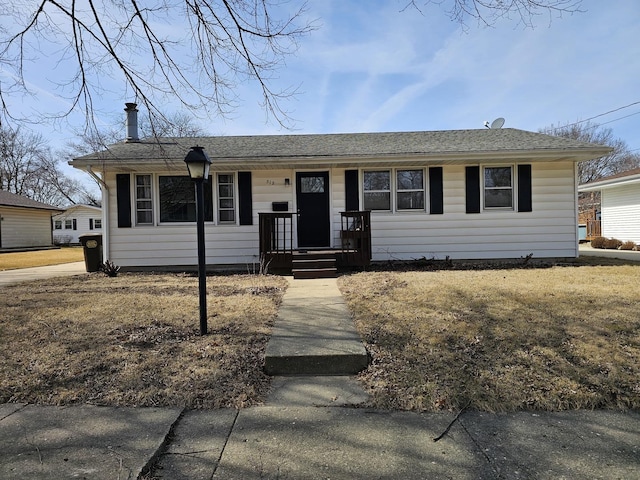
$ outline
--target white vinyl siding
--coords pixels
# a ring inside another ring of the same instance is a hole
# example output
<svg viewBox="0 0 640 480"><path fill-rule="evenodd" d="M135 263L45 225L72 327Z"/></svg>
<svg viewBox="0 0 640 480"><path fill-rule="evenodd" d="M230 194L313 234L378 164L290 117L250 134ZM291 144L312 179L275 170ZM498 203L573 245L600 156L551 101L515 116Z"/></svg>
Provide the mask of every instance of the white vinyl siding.
<svg viewBox="0 0 640 480"><path fill-rule="evenodd" d="M465 165L443 165L444 211L442 215L429 215L428 209L371 213L373 261L431 258L443 259L448 256L452 259L522 258L532 253L534 258L577 257L576 195L574 176L575 165L571 162L532 163L532 212L518 212L513 209L489 209L478 215L465 214ZM296 172L305 170L286 169L270 170L252 170L252 201L253 225L205 223L206 262L210 265L250 266L259 263L258 213L272 211L272 202L288 202L288 211L295 212L297 208L295 186ZM197 266L196 224L167 224L148 229L117 227L115 172L107 176L110 207L109 229L110 233L109 258L121 267ZM331 247L340 248L340 214L345 208L345 168L330 168ZM293 215L293 242L297 246L296 215ZM364 169L359 169L361 203L364 195L362 180ZM393 176L397 170L416 170L416 167L405 168L387 169ZM426 198L427 175L425 169L424 180Z"/></svg>
<svg viewBox="0 0 640 480"><path fill-rule="evenodd" d="M534 163L532 167L532 195L533 211L524 213L509 209L496 209L484 210L480 215L469 215L465 213L465 166L443 166L444 214L440 215L417 214L413 212L397 212L392 215L376 212L371 213L373 260L434 258L469 259L520 258L532 253L534 258L555 257L577 257L577 248L575 184L574 179L574 164L570 162Z"/></svg>
<svg viewBox="0 0 640 480"><path fill-rule="evenodd" d="M33 247L50 246L52 243L52 224L51 219L52 211L35 209L0 206L1 228L1 232L2 248L12 248Z"/></svg>
<svg viewBox="0 0 640 480"><path fill-rule="evenodd" d="M615 238L622 241L633 241L640 245L640 184L630 184L611 187L602 190L601 197L601 210L602 232L603 236Z"/></svg>

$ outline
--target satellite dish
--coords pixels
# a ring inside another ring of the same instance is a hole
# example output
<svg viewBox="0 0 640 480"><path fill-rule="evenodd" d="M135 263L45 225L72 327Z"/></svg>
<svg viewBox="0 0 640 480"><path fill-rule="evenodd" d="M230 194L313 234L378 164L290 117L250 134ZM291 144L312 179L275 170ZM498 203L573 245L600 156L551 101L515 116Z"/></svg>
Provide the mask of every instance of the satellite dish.
<svg viewBox="0 0 640 480"><path fill-rule="evenodd" d="M492 129L501 129L505 122L505 119L501 117L499 117L492 122L489 128Z"/></svg>

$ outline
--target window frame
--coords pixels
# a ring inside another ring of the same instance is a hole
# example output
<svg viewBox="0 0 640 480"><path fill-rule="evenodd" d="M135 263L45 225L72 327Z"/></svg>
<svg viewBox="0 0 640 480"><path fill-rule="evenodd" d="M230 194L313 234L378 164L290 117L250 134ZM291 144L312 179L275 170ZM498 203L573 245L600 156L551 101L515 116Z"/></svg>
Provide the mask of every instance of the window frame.
<svg viewBox="0 0 640 480"><path fill-rule="evenodd" d="M64 222L64 230L72 230L73 228L73 219L65 219Z"/></svg>
<svg viewBox="0 0 640 480"><path fill-rule="evenodd" d="M238 220L237 210L238 208L237 175L233 172L216 172L215 179L216 186L213 200L216 206L215 212L217 214L215 219L218 225L236 225ZM222 185L228 186L232 195L231 198L227 196L223 197L220 190ZM222 220L222 211L227 212L232 212L232 220ZM220 176L231 176L231 182L220 183ZM222 207L222 200L232 200L232 207Z"/></svg>
<svg viewBox="0 0 640 480"><path fill-rule="evenodd" d="M364 210L367 210L366 199L367 192L380 193L389 193L389 209L368 209L373 212L388 213L426 213L428 204L428 169L425 167L414 168L408 167L394 168L362 169L360 184L362 192L362 196L361 203ZM389 190L365 190L365 175L371 172L387 172L389 175ZM408 172L411 171L417 171L421 172L422 178L422 189L403 189L399 188L398 175L399 172ZM399 194L409 192L422 192L422 206L415 208L399 208Z"/></svg>
<svg viewBox="0 0 640 480"><path fill-rule="evenodd" d="M382 209L368 209L373 212L394 212L393 189L393 178L394 169L390 168L384 169L362 169L362 201L363 209L367 211L366 198L368 193L388 193L389 197L389 204L388 208ZM385 189L367 190L365 187L365 177L367 173L379 173L381 172L386 172L389 176L389 190Z"/></svg>
<svg viewBox="0 0 640 480"><path fill-rule="evenodd" d="M100 218L94 218L93 220L93 224L94 230L102 229L102 219Z"/></svg>
<svg viewBox="0 0 640 480"><path fill-rule="evenodd" d="M396 168L394 173L395 183L395 207L394 211L401 212L411 212L426 211L426 181L425 168ZM409 189L400 189L399 185L398 176L399 172L412 172L410 171L421 172L422 188L420 189L413 188ZM422 195L422 206L414 208L400 208L399 194L404 193L416 193L421 191Z"/></svg>
<svg viewBox="0 0 640 480"><path fill-rule="evenodd" d="M63 225L63 221L61 220L54 220L54 230L62 230Z"/></svg>
<svg viewBox="0 0 640 480"><path fill-rule="evenodd" d="M151 226L155 225L154 204L154 175L150 174L134 174L134 209L135 226ZM140 198L138 195L138 187L148 187L149 191L149 198L144 197ZM150 212L150 222L143 222L139 221L139 212ZM149 177L149 184L138 185L138 179L144 177ZM139 208L139 202L150 202L150 208Z"/></svg>
<svg viewBox="0 0 640 480"><path fill-rule="evenodd" d="M483 210L494 211L498 210L509 211L515 211L516 209L515 201L516 197L515 179L515 169L513 164L498 164L494 165L486 165L482 166L482 173L481 177L482 185L482 202ZM509 178L510 182L509 186L486 186L486 171L489 169L503 169L508 168L510 172L510 176ZM510 205L487 205L487 192L491 192L494 191L506 191L510 192Z"/></svg>

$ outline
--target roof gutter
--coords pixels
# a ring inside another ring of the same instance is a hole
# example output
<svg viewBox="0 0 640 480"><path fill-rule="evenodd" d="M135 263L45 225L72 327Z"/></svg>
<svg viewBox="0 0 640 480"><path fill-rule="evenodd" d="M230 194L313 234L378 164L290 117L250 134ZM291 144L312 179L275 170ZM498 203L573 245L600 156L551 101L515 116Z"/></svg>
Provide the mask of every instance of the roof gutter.
<svg viewBox="0 0 640 480"><path fill-rule="evenodd" d="M88 174L101 186L102 222L102 262L104 263L109 257L110 250L109 231L109 188L102 178L93 172L91 165L87 165L85 169Z"/></svg>

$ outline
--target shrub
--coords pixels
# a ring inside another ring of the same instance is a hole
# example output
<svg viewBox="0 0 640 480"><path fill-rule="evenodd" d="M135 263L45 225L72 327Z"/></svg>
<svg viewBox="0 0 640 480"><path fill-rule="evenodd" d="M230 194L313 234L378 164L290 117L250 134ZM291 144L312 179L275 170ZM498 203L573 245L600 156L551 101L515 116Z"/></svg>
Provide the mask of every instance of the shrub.
<svg viewBox="0 0 640 480"><path fill-rule="evenodd" d="M116 265L112 262L109 260L107 260L101 265L100 270L108 276L111 277L115 277L117 276L120 269L120 267Z"/></svg>
<svg viewBox="0 0 640 480"><path fill-rule="evenodd" d="M591 247L600 249L605 248L604 246L606 241L606 237L598 236L600 237L596 237L591 240Z"/></svg>
<svg viewBox="0 0 640 480"><path fill-rule="evenodd" d="M631 241L626 241L619 246L620 250L632 250L636 249L636 245L635 242Z"/></svg>
<svg viewBox="0 0 640 480"><path fill-rule="evenodd" d="M613 238L609 239L605 240L604 248L607 249L617 249L623 244L620 240Z"/></svg>

